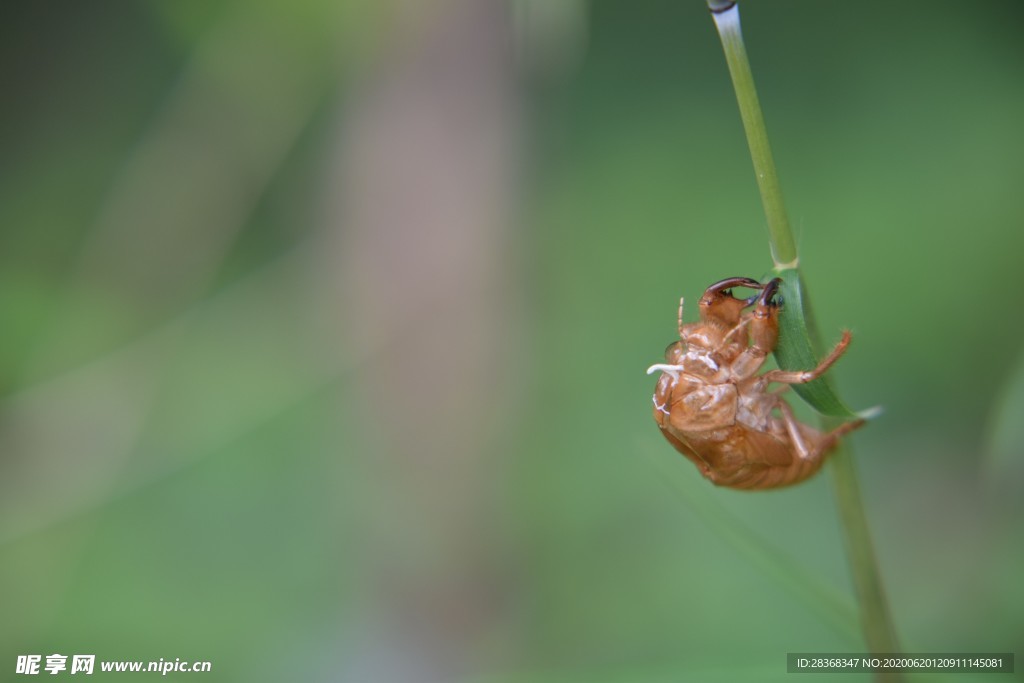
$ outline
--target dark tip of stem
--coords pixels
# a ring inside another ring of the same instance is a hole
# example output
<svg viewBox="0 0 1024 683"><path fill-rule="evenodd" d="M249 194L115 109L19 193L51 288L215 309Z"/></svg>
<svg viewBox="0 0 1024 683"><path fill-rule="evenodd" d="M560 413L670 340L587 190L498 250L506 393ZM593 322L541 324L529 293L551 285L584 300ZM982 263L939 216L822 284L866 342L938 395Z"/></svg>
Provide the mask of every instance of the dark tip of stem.
<svg viewBox="0 0 1024 683"><path fill-rule="evenodd" d="M710 11L714 14L721 13L733 8L737 4L736 0L708 0L708 4Z"/></svg>

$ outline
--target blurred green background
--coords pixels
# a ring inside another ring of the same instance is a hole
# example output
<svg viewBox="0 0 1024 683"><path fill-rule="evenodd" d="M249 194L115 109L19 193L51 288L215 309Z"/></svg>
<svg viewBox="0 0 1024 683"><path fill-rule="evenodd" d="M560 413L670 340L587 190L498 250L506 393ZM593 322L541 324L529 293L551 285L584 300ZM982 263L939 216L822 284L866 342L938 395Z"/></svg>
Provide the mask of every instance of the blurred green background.
<svg viewBox="0 0 1024 683"><path fill-rule="evenodd" d="M566 681L784 680L786 651L863 651L828 473L789 491L754 494L715 489L663 441L649 415L653 379L643 373L675 336L675 302L728 275L761 276L771 268L764 219L720 46L703 2L543 0L151 2L4 2L0 14L0 525L0 679L10 679L17 654L95 654L99 660L210 660L212 673L168 675L167 680L552 683ZM849 327L855 343L832 373L851 406L883 405L886 413L852 439L882 570L905 649L918 652L1024 651L1024 349L1019 297L1024 283L1024 6L1018 3L749 0L742 4L745 34L819 326L830 340Z"/></svg>

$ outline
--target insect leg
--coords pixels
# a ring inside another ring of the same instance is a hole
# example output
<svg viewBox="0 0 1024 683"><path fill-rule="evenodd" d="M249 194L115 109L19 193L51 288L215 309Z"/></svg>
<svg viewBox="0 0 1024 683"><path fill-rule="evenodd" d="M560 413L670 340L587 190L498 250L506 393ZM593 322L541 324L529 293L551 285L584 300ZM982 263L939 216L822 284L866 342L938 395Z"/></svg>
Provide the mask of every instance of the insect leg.
<svg viewBox="0 0 1024 683"><path fill-rule="evenodd" d="M805 371L786 371L777 369L767 372L762 376L769 382L779 382L787 384L801 384L809 382L819 377L827 371L845 352L850 343L852 337L849 331L844 331L842 338L828 355L813 370Z"/></svg>
<svg viewBox="0 0 1024 683"><path fill-rule="evenodd" d="M757 306L751 314L744 321L750 328L750 344L734 362L731 368L733 377L739 380L745 380L755 375L762 366L767 356L775 347L778 336L778 304L774 299L782 280L776 278L766 284L756 300Z"/></svg>
<svg viewBox="0 0 1024 683"><path fill-rule="evenodd" d="M751 319L749 317L745 317L726 334L722 341L714 350L716 352L721 350L724 346L732 341L734 336L746 328L749 324Z"/></svg>
<svg viewBox="0 0 1024 683"><path fill-rule="evenodd" d="M863 426L867 422L863 419L859 419L854 421L843 424L824 435L818 446L818 451L824 453L834 448L837 443L839 438Z"/></svg>
<svg viewBox="0 0 1024 683"><path fill-rule="evenodd" d="M806 439L800 431L798 422L792 412L791 408L785 401L779 400L777 406L782 414L785 427L796 452L802 460L819 460L825 454L833 449L840 438L866 424L865 420L861 419L845 423L816 439L812 449L808 447Z"/></svg>
<svg viewBox="0 0 1024 683"><path fill-rule="evenodd" d="M795 417L790 406L785 401L781 399L777 401L777 406L782 415L784 426L795 451L801 460L806 460L814 456L820 457L822 449L818 448L813 454L809 449L799 428L799 423Z"/></svg>

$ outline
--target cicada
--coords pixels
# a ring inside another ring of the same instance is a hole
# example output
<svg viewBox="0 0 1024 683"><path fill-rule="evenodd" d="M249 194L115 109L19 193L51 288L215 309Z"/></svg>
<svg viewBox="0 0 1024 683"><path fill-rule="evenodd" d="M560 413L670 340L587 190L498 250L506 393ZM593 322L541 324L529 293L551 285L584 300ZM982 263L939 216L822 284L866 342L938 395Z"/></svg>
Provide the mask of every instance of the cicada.
<svg viewBox="0 0 1024 683"><path fill-rule="evenodd" d="M839 438L864 424L863 419L847 422L826 433L798 420L782 394L790 385L810 382L824 374L846 351L852 338L848 331L816 368L803 371L771 370L758 374L778 341L781 304L778 294L781 279L776 278L764 284L750 278L732 277L709 286L699 301L700 321L684 325L682 299L678 310L678 340L666 349L665 362L650 366L647 373L661 372L653 397L653 415L664 436L676 449L694 463L705 477L718 486L752 490L778 488L802 482L820 469L827 454L835 448ZM750 298L735 297L732 290L740 287L756 291Z"/></svg>

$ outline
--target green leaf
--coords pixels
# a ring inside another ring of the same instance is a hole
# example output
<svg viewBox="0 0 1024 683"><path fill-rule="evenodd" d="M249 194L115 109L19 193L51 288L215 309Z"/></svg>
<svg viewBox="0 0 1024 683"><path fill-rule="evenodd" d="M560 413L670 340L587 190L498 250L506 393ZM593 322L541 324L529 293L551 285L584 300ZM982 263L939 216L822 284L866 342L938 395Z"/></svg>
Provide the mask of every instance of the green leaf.
<svg viewBox="0 0 1024 683"><path fill-rule="evenodd" d="M816 329L799 272L794 269L784 269L777 274L784 280L780 290L783 301L783 307L779 317L780 323L779 340L774 354L780 368L793 371L814 369L823 355L817 348L809 330ZM867 417L851 410L837 395L827 374L805 385L793 385L794 391L818 412L823 415L847 420Z"/></svg>

